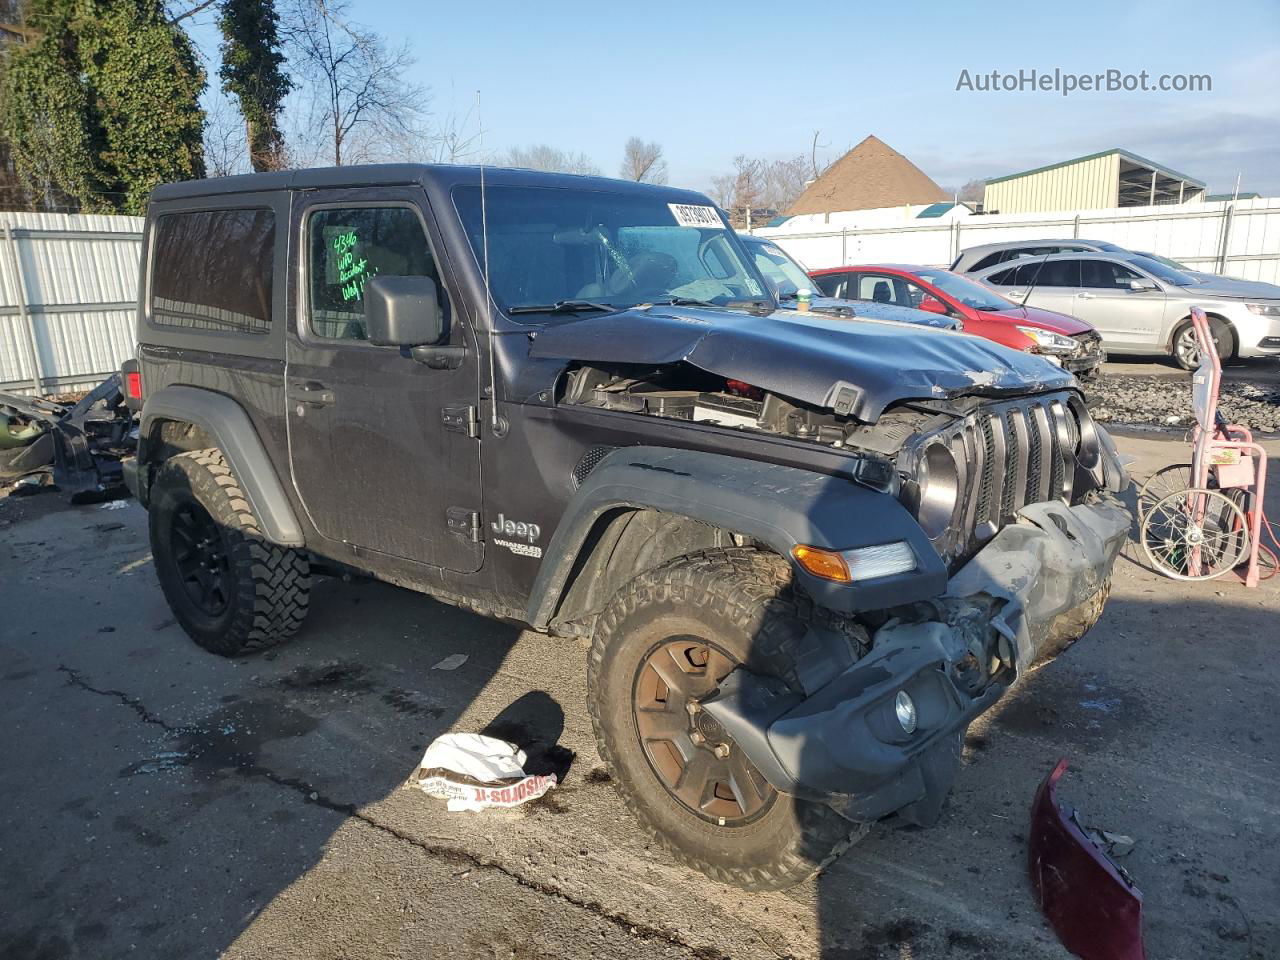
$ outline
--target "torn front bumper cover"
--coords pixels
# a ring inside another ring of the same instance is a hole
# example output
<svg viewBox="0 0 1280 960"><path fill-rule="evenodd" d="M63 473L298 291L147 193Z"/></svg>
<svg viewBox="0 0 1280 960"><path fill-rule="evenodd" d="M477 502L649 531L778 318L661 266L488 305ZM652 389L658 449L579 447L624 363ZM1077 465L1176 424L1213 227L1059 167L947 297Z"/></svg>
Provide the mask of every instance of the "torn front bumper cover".
<svg viewBox="0 0 1280 960"><path fill-rule="evenodd" d="M1042 503L1028 506L950 580L944 596L915 605L931 614L919 619L890 621L876 632L870 653L805 697L768 678L740 669L731 674L702 706L722 724L770 783L783 792L827 803L852 820L870 821L895 812L924 825L936 819L958 766L962 736L971 721L993 704L1042 653L1056 620L1093 599L1106 580L1131 524L1129 514L1113 497L1101 496L1089 504ZM897 715L896 700L905 691L915 711L915 728L908 733Z"/></svg>

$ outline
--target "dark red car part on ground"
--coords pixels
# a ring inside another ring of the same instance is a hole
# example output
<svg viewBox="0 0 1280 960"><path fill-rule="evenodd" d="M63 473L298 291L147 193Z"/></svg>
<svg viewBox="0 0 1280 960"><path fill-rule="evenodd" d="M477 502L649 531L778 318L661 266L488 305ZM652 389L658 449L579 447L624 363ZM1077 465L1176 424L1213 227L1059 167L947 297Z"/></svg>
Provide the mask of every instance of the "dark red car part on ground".
<svg viewBox="0 0 1280 960"><path fill-rule="evenodd" d="M1069 765L1063 757L1039 787L1031 811L1029 847L1029 874L1040 908L1065 947L1083 960L1146 960L1142 936L1142 895L1129 878L1084 831L1073 808L1056 800L1055 786Z"/></svg>

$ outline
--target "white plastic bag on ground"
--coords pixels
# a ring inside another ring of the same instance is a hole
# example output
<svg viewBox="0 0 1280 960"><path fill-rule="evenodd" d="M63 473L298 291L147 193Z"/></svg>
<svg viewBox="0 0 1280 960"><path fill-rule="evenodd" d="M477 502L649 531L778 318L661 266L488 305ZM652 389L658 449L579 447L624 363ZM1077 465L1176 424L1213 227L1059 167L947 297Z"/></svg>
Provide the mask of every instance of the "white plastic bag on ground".
<svg viewBox="0 0 1280 960"><path fill-rule="evenodd" d="M410 783L433 797L446 800L448 811L478 811L490 807L513 807L540 797L557 784L557 775L531 776L524 772L525 753L509 742L478 734L444 734L429 745Z"/></svg>

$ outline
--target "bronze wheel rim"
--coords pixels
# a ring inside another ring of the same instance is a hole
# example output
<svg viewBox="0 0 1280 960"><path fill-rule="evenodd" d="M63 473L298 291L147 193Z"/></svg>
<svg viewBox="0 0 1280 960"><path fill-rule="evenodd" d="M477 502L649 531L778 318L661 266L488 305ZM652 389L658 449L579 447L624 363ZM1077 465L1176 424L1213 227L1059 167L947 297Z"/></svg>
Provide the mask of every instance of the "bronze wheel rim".
<svg viewBox="0 0 1280 960"><path fill-rule="evenodd" d="M701 818L721 826L744 825L766 814L778 795L714 718L701 709L700 700L715 690L722 679L738 665L737 660L717 646L695 636L671 637L656 644L642 660L633 682L633 712L637 734L647 761L659 781L679 804Z"/></svg>

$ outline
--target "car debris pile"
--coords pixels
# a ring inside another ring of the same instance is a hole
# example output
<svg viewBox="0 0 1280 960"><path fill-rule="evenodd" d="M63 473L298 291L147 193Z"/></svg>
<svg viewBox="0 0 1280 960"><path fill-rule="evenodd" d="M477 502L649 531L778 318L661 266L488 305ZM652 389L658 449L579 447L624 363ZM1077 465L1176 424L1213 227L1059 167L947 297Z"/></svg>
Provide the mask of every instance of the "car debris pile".
<svg viewBox="0 0 1280 960"><path fill-rule="evenodd" d="M1152 425L1190 428L1195 419L1187 404L1188 378L1108 376L1089 384L1088 391L1091 411L1095 420L1106 423ZM1250 424L1256 432L1265 434L1280 431L1280 390L1247 383L1224 382L1221 387L1219 403L1222 413L1230 422Z"/></svg>
<svg viewBox="0 0 1280 960"><path fill-rule="evenodd" d="M11 495L25 495L55 490L68 494L73 504L101 502L128 496L122 480L121 460L136 451L137 434L135 418L126 406L119 374L112 376L71 405L52 400L0 393L0 486L12 486Z"/></svg>

